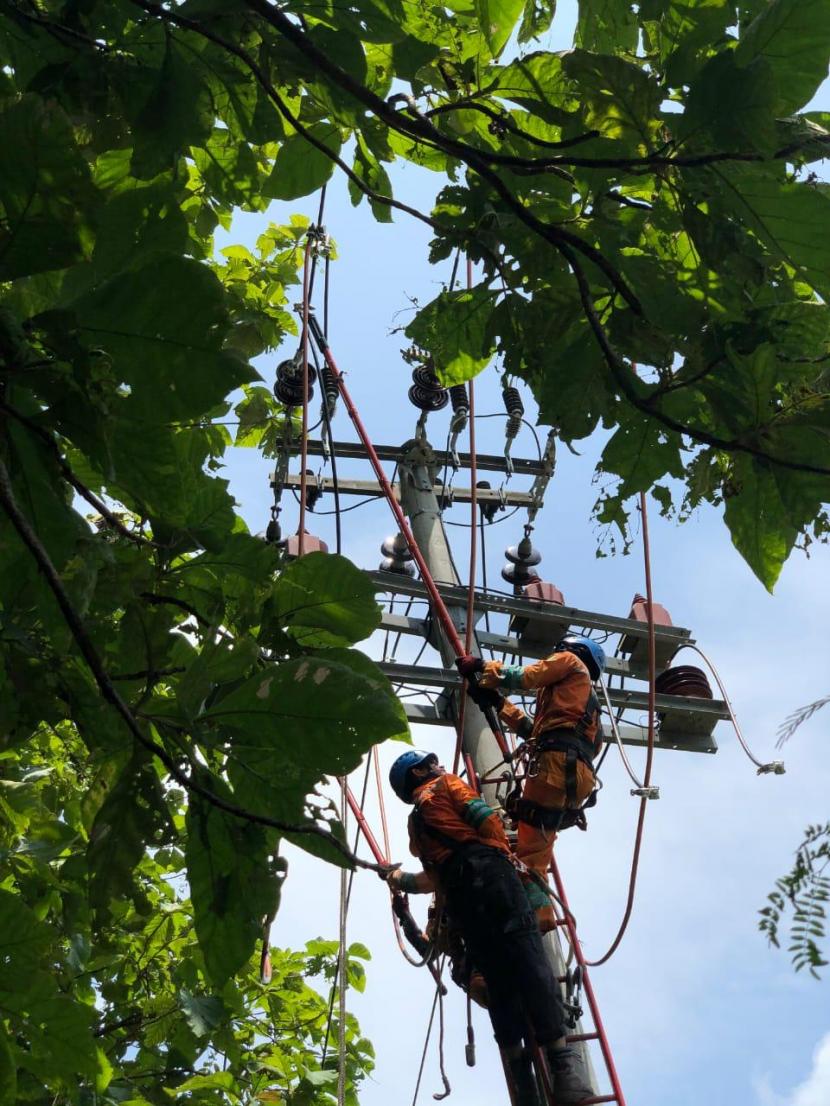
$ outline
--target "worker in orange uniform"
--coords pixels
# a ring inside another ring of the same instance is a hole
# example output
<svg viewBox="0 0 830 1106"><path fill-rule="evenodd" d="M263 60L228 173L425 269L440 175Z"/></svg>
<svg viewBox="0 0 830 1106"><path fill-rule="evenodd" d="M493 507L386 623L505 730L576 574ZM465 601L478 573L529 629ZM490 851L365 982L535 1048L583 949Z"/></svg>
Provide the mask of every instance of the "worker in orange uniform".
<svg viewBox="0 0 830 1106"><path fill-rule="evenodd" d="M577 1050L565 1042L565 1020L559 988L542 946L541 936L510 850L501 820L485 801L457 776L447 773L433 753L411 749L397 758L390 772L390 784L400 799L415 806L409 820L410 850L422 862L424 870L414 874L392 869L386 877L391 888L406 893L441 892L451 923L461 931L472 966L482 974L487 985L488 1008L496 1040L509 1067L516 1095L515 1106L540 1106L530 1053L522 1043L529 1030L546 1053L553 1077L555 1101L562 1106L580 1102L593 1094Z"/></svg>
<svg viewBox="0 0 830 1106"><path fill-rule="evenodd" d="M459 658L456 663L462 675L470 679L468 694L482 706L495 706L503 723L527 743L527 772L521 797L510 812L518 821L517 857L546 882L557 832L581 821L581 806L596 788L593 760L601 748L600 705L593 685L605 669L605 653L597 642L571 634L558 643L551 656L527 666L509 665L469 655ZM537 910L537 920L543 933L553 928L555 923L552 905L540 886L530 885L528 891ZM536 708L533 720L501 694L501 690L536 691Z"/></svg>

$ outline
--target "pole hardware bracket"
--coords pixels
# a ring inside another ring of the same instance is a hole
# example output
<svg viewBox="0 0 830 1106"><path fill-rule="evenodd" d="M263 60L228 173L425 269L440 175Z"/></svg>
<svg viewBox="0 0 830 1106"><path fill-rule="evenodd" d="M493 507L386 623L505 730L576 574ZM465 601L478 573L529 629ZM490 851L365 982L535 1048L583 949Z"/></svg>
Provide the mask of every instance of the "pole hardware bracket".
<svg viewBox="0 0 830 1106"><path fill-rule="evenodd" d="M633 796L650 800L655 800L660 798L660 791L658 786L650 786L648 787L631 788L630 794Z"/></svg>

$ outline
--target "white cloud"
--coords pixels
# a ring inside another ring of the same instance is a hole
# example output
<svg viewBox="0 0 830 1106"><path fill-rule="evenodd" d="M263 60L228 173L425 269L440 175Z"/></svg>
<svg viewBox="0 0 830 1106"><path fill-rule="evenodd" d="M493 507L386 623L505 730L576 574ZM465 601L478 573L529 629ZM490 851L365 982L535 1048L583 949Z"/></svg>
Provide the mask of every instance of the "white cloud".
<svg viewBox="0 0 830 1106"><path fill-rule="evenodd" d="M826 1106L830 1101L830 1032L828 1032L817 1045L812 1057L812 1068L807 1079L787 1095L781 1095L773 1090L767 1076L756 1083L756 1093L759 1106Z"/></svg>

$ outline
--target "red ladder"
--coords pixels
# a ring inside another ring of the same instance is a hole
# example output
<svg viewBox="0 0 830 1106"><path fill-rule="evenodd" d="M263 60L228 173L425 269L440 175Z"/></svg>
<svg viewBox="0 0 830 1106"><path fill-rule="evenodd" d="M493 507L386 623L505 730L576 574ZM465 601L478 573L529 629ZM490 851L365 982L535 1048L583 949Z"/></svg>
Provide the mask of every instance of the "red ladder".
<svg viewBox="0 0 830 1106"><path fill-rule="evenodd" d="M566 1038L568 1044L598 1042L612 1093L598 1095L582 1100L579 1106L590 1106L594 1104L615 1102L620 1106L625 1106L625 1099L591 980L586 960L577 933L575 920L570 910L562 878L554 856L550 869L557 896L565 914L556 920L556 926L566 930L574 958L581 971L581 982L593 1027L593 1031L570 1034ZM555 1100L549 1098L550 1106L556 1106ZM565 983L565 977L559 977L560 984Z"/></svg>

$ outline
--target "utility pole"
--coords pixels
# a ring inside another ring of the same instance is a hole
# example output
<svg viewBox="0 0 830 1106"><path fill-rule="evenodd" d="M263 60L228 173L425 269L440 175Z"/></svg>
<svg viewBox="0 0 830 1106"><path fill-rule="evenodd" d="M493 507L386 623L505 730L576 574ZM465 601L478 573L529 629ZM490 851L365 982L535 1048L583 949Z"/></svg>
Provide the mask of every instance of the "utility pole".
<svg viewBox="0 0 830 1106"><path fill-rule="evenodd" d="M441 517L440 505L434 490L436 465L433 450L426 438L417 438L404 444L399 462L401 505L408 516L413 533L434 579L440 583L459 584L460 580L455 570ZM502 761L502 755L492 731L481 710L468 697L464 712L462 740L464 753L469 756L477 776L484 778ZM566 972L566 962L559 935L546 934L543 944L555 978L562 979ZM446 667L454 667L454 652L436 620L433 632L435 636L433 643L440 653ZM576 1045L581 1051L586 1071L589 1075L594 1097L598 1094L598 1085L589 1050L581 1040ZM466 630L466 607L448 606L449 613L462 638ZM484 799L494 806L498 806L495 784L483 784ZM474 634L470 648L473 655L481 656L481 651ZM582 1024L577 1020L573 1035L582 1036Z"/></svg>
<svg viewBox="0 0 830 1106"><path fill-rule="evenodd" d="M434 491L436 462L432 448L425 438L411 440L404 444L399 462L401 504L408 517L416 540L437 583L459 584L441 517L440 505ZM483 777L502 761L502 755L492 730L478 706L468 699L465 705L463 724L463 751L470 756L477 775ZM444 633L436 621L433 643L440 653L445 667L454 670L455 654ZM466 632L466 607L449 606L448 611L462 638ZM484 796L489 802L495 802L495 784L485 784ZM470 649L477 657L482 654L474 636Z"/></svg>

